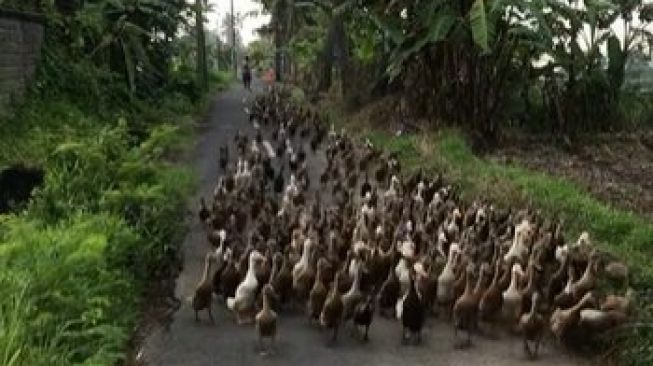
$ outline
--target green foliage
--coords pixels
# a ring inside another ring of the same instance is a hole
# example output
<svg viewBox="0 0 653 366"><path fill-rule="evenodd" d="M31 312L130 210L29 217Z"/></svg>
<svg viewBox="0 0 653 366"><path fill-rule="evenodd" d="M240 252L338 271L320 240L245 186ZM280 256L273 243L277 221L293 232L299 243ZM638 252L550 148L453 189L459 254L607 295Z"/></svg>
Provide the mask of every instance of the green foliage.
<svg viewBox="0 0 653 366"><path fill-rule="evenodd" d="M471 7L469 15L470 19L470 26L473 40L483 51L488 52L490 51L489 42L489 34L487 17L484 0L476 0Z"/></svg>
<svg viewBox="0 0 653 366"><path fill-rule="evenodd" d="M46 171L45 184L35 192L35 196L25 214L6 216L0 223L0 287L4 293L0 298L0 325L0 355L4 355L6 364L33 365L89 363L94 364L115 364L122 356L137 315L140 289L150 277L162 275L176 258L184 221L183 216L185 200L193 183L192 173L167 161L182 152L189 135L188 125L159 124L148 129L148 137L138 143L128 134L128 122L123 118L112 124L101 124L96 116L85 119L78 113L67 115L83 119L59 120L58 131L44 121L30 121L22 137L26 141L34 139L38 154L51 150L44 159L37 155ZM74 125L77 135L67 135ZM76 110L64 102L62 106Z"/></svg>
<svg viewBox="0 0 653 366"><path fill-rule="evenodd" d="M179 236L183 231L183 216L185 201L193 182L191 173L168 162L169 158L182 152L188 128L163 124L151 128L147 138L135 145L128 133L126 120L122 119L114 124L83 127L84 132L74 136L66 136L63 144L59 138L39 142L47 145L52 142L57 145L43 162L46 173L45 185L37 191L26 213L5 217L0 223L0 287L4 293L0 298L0 324L4 325L0 334L0 355L4 355L6 363L22 365L72 364L76 363L113 364L121 358L137 314L140 288L149 279L164 273L177 256ZM42 138L37 123L25 136ZM63 125L61 130L64 135L70 126ZM71 122L77 127L84 126L83 122Z"/></svg>
<svg viewBox="0 0 653 366"><path fill-rule="evenodd" d="M261 38L253 41L248 45L247 50L247 54L249 55L252 65L254 69L266 69L272 66L273 62L274 54L274 47L271 41L265 38Z"/></svg>
<svg viewBox="0 0 653 366"><path fill-rule="evenodd" d="M130 327L136 315L137 303L135 283L129 273L111 265L107 254L108 248L130 247L139 245L139 237L116 217L85 215L72 217L53 226L45 226L37 220L24 217L7 217L0 223L0 281L2 292L0 319L0 355L5 355L3 364L22 365L67 365L84 362L92 364L112 364L120 359L125 343L130 338Z"/></svg>
<svg viewBox="0 0 653 366"><path fill-rule="evenodd" d="M190 13L190 6L183 0L162 1L158 0L99 0L91 2L68 2L64 5L57 2L44 2L42 7L47 19L46 49L56 54L56 58L61 61L84 60L92 63L99 68L108 70L120 76L127 86L130 93L147 89L159 88L167 78L171 62L175 55L169 51L180 27L186 23Z"/></svg>
<svg viewBox="0 0 653 366"><path fill-rule="evenodd" d="M485 139L493 140L506 128L522 126L528 129L571 135L596 130L609 130L631 127L634 121L622 105L623 85L627 78L626 67L633 54L650 56L653 34L648 28L651 6L635 0L570 1L542 0L527 1L517 0L371 1L350 0L337 2L276 0L262 2L273 15L270 28L279 42L276 47L289 52L293 68L313 76L305 78L307 89L326 91L331 84L332 54L345 48L338 60L343 96L351 97L351 89L377 92L401 90L406 96L408 112L414 117L464 127ZM345 24L346 34L339 33L337 23L342 20ZM639 105L646 105L646 96L642 96ZM287 20L292 24L292 32L285 25Z"/></svg>
<svg viewBox="0 0 653 366"><path fill-rule="evenodd" d="M117 364L124 356L124 351L138 316L143 287L154 277L164 276L178 258L178 244L184 231L185 202L194 181L192 172L175 163L190 144L191 120L188 116L197 112L202 103L194 103L176 87L157 92L157 101L111 92L123 89L124 81L109 78L111 84L93 83L92 78L104 72L82 64L70 65L70 70L81 68L90 72L73 79L100 91L96 96L78 97L74 87L53 77L48 85L61 85L60 89L34 90L25 104L17 109L11 119L0 124L0 166L22 164L42 167L46 172L44 185L34 192L34 197L25 211L0 218L0 364L16 365ZM213 80L223 85L229 80L224 75L216 74ZM123 95L129 96L118 103L111 103Z"/></svg>
<svg viewBox="0 0 653 366"><path fill-rule="evenodd" d="M9 118L0 122L0 166L22 165L41 167L45 172L44 184L34 191L32 199L24 211L0 217L0 365L115 365L122 361L141 308L142 292L150 280L168 275L179 256L179 245L185 226L184 218L186 200L194 183L194 173L179 164L192 138L192 116L204 107L206 99L177 44L180 27L188 16L185 0L101 0L78 2L39 2L46 15L48 30L36 79L27 94L24 104L17 107ZM212 88L224 88L231 80L231 76L216 71L210 75Z"/></svg>

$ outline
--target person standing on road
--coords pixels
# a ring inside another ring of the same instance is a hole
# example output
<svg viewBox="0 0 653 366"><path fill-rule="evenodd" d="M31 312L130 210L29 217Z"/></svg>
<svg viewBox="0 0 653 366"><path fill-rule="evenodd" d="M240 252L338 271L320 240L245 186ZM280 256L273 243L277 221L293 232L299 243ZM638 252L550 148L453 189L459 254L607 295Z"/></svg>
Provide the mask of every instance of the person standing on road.
<svg viewBox="0 0 653 366"><path fill-rule="evenodd" d="M250 91L251 91L251 79L252 77L251 72L251 68L249 64L249 56L245 55L245 60L242 71L242 77L244 88Z"/></svg>

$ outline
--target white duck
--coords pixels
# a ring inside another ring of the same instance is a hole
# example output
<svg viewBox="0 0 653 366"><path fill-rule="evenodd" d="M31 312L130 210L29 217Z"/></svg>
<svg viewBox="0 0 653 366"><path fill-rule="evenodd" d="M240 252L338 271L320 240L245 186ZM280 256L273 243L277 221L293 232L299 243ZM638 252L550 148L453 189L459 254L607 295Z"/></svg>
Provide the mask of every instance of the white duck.
<svg viewBox="0 0 653 366"><path fill-rule="evenodd" d="M358 219L352 236L352 241L355 242L362 241L366 241L370 239L369 225L368 225L366 217L361 215Z"/></svg>
<svg viewBox="0 0 653 366"><path fill-rule="evenodd" d="M504 319L514 324L518 321L521 314L523 297L519 284L524 276L524 272L521 265L518 263L514 263L511 270L511 281L509 287L502 293L503 301L503 308L502 308Z"/></svg>
<svg viewBox="0 0 653 366"><path fill-rule="evenodd" d="M369 149L373 149L374 147L374 146L370 140L368 139L370 138L366 138L365 141L365 147Z"/></svg>
<svg viewBox="0 0 653 366"><path fill-rule="evenodd" d="M260 158L261 154L261 151L258 143L256 139L254 139L253 141L252 139L251 149L251 153L256 159Z"/></svg>
<svg viewBox="0 0 653 366"><path fill-rule="evenodd" d="M448 242L448 240L443 230L441 228L438 232L438 234L435 248L442 258L448 258L448 256L445 250L445 246Z"/></svg>
<svg viewBox="0 0 653 366"><path fill-rule="evenodd" d="M433 197L427 208L427 221L430 220L434 219L434 216L443 203L444 203L439 192L436 192L433 196Z"/></svg>
<svg viewBox="0 0 653 366"><path fill-rule="evenodd" d="M384 204L387 211L389 208L394 202L398 197L397 187L396 187L399 183L399 181L397 177L393 175L390 182L390 186L386 192L384 192Z"/></svg>
<svg viewBox="0 0 653 366"><path fill-rule="evenodd" d="M366 217L368 223L373 223L375 218L375 212L374 208L371 204L372 196L371 192L367 192L364 198L364 202L361 208L361 214Z"/></svg>
<svg viewBox="0 0 653 366"><path fill-rule="evenodd" d="M569 246L565 243L564 245L556 247L555 252L555 256L556 260L560 263L563 263L568 256L569 254Z"/></svg>
<svg viewBox="0 0 653 366"><path fill-rule="evenodd" d="M304 246L305 240L306 239L301 229L294 229L291 235L291 240L290 247L292 248L293 252L298 254L297 255L301 253Z"/></svg>
<svg viewBox="0 0 653 366"><path fill-rule="evenodd" d="M450 246L449 251L445 265L437 280L438 285L437 288L437 297L438 303L447 304L454 302L454 289L453 285L455 278L454 268L456 259L461 252L458 243L452 243Z"/></svg>
<svg viewBox="0 0 653 366"><path fill-rule="evenodd" d="M252 177L252 172L249 166L249 163L246 159L243 163L243 169L241 175L244 187L248 187L251 181Z"/></svg>
<svg viewBox="0 0 653 366"><path fill-rule="evenodd" d="M400 243L400 247L401 257L398 263L394 269L397 277L399 281L401 290L400 294L403 295L408 292L410 285L410 273L409 262L408 258L413 258L414 254L414 243L412 243L412 249L411 247L411 243L407 242L402 242L404 243Z"/></svg>
<svg viewBox="0 0 653 366"><path fill-rule="evenodd" d="M336 132L334 124L332 123L329 129L328 135L327 136L330 141L335 141L335 140L337 136L337 132Z"/></svg>
<svg viewBox="0 0 653 366"><path fill-rule="evenodd" d="M238 324L242 324L253 319L255 307L256 293L258 286L258 281L256 275L257 269L266 258L259 252L255 250L250 253L249 260L249 265L247 273L244 279L238 286L236 290L235 297L227 299L227 305L230 310L235 312ZM250 313L251 315L249 319L242 318L246 313Z"/></svg>
<svg viewBox="0 0 653 366"><path fill-rule="evenodd" d="M290 200L296 198L299 194L300 193L296 178L294 174L291 174L289 183L286 188L285 194L286 198Z"/></svg>
<svg viewBox="0 0 653 366"><path fill-rule="evenodd" d="M281 124L279 131L278 138L277 136L277 141L285 141L287 137L287 134L286 129L284 124Z"/></svg>
<svg viewBox="0 0 653 366"><path fill-rule="evenodd" d="M527 246L526 241L530 235L532 228L528 220L523 220L521 224L515 226L515 232L512 246L503 258L506 263L510 263L515 260L522 262L526 260L529 251L529 247Z"/></svg>
<svg viewBox="0 0 653 366"><path fill-rule="evenodd" d="M303 271L305 271L307 267L308 269L310 257L313 247L313 241L309 238L304 239L302 255L300 259L295 265L292 272L293 282L293 287L297 286L297 282L299 278Z"/></svg>
<svg viewBox="0 0 653 366"><path fill-rule="evenodd" d="M294 154L294 150L292 146L291 142L289 138L286 138L285 143L286 149L286 153L289 157L293 155Z"/></svg>
<svg viewBox="0 0 653 366"><path fill-rule="evenodd" d="M220 269L222 267L224 259L225 251L226 234L226 231L223 229L221 229L218 234L220 241L220 243L218 247L214 252L214 256L216 260L216 268Z"/></svg>
<svg viewBox="0 0 653 366"><path fill-rule="evenodd" d="M456 207L452 212L450 217L448 218L448 222L446 223L445 230L448 237L453 240L458 240L460 232L460 228L458 224L458 221L461 216L460 210Z"/></svg>
<svg viewBox="0 0 653 366"><path fill-rule="evenodd" d="M242 188L243 184L243 179L242 175L243 171L243 160L239 159L237 163L236 170L234 177L235 184L238 189Z"/></svg>
<svg viewBox="0 0 653 366"><path fill-rule="evenodd" d="M423 212L425 204L423 197L423 192L425 188L425 183L422 181L420 181L417 186L417 191L413 198L413 213L417 215L419 216L417 217L422 217Z"/></svg>
<svg viewBox="0 0 653 366"><path fill-rule="evenodd" d="M398 320L402 320L403 310L403 304L408 295L408 289L400 294L400 296L395 306L395 313ZM425 271L422 263L417 261L413 266L416 276L423 276L425 277L429 275ZM417 294L420 299L422 295L418 290ZM410 287L410 282L409 285Z"/></svg>
<svg viewBox="0 0 653 366"><path fill-rule="evenodd" d="M487 214L485 208L485 207L480 206L476 212L475 219L475 223L476 225L480 225L485 223L487 219Z"/></svg>

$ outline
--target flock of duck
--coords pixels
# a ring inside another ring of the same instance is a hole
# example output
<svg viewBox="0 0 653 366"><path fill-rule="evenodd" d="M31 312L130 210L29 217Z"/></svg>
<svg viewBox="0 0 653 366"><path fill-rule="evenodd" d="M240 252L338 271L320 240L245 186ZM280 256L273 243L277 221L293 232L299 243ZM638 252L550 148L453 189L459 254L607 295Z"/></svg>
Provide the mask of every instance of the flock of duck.
<svg viewBox="0 0 653 366"><path fill-rule="evenodd" d="M455 344L460 347L471 345L473 334L491 337L504 329L521 335L526 356L536 358L542 337L549 333L560 341L617 327L626 321L633 306L633 292L607 294L597 284L608 277L627 288L628 270L618 262L608 262L584 232L576 242L568 243L563 236L561 223L544 219L536 212L503 210L481 200L466 205L441 176L427 177L421 170L401 179L401 165L395 155L382 153L368 141L357 143L346 135L324 127L316 114L291 104L283 91L275 90L257 97L248 113L256 131L251 138L238 131L232 146L220 146L219 168L223 171L209 204L202 198L199 213L213 247L206 255L204 271L191 301L197 320L199 311L206 310L212 322L212 299L223 298L239 324L255 323L261 348L268 351L274 349L279 313L301 308L312 324L330 330L329 344L336 341L339 329L347 323L353 324L361 341L366 341L375 315L397 318L402 326L401 341L419 343L426 317L437 316L452 324ZM325 152L326 166L318 181L312 181L307 168L307 155ZM270 133L270 140L264 140L263 133Z"/></svg>

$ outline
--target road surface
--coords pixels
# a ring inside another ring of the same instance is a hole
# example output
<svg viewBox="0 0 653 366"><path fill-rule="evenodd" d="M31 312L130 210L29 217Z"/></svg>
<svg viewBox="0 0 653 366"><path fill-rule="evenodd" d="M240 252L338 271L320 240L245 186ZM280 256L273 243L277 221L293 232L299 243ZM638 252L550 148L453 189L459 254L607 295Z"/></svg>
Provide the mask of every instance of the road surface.
<svg viewBox="0 0 653 366"><path fill-rule="evenodd" d="M281 314L278 326L279 332L277 351L274 355L261 356L256 349L256 332L253 326L236 326L232 316L219 301L214 302L215 326L208 323L205 311L201 315L202 322L196 323L192 309L185 299L192 295L203 268L203 260L209 247L205 233L194 213L191 228L183 244L185 264L176 284L176 295L183 303L169 324L154 325L142 343L139 358L149 365L176 366L296 365L329 366L362 365L389 366L410 365L511 366L529 364L523 353L521 339L505 335L496 341L476 337L471 348L462 351L453 347L453 333L451 325L441 320L429 319L425 327L422 344L418 346L402 346L400 340L400 324L396 321L376 317L370 331L370 343L364 344L351 337L348 327L342 331L337 345L330 347L326 345L328 334L307 323L306 318L298 314ZM209 115L203 124L193 160L200 177L199 190L191 202L195 214L200 195L209 197L219 176L218 159L218 147L228 142L232 145L233 137L238 129L251 133L252 129L244 112L244 98L252 98L252 94L243 90L241 84L237 84L216 98ZM546 344L541 351L540 360L535 364L549 364L562 366L581 365L586 363ZM323 152L315 156L308 152L311 181L317 183L325 162ZM255 82L254 86L260 90L261 85Z"/></svg>

